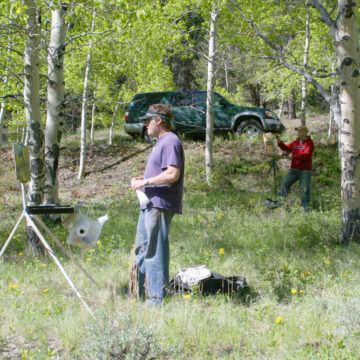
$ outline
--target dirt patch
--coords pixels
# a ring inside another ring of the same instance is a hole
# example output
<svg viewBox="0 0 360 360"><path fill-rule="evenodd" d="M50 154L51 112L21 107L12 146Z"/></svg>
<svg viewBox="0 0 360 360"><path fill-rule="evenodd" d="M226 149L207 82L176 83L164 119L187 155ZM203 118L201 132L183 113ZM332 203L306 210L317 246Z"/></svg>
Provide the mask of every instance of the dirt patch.
<svg viewBox="0 0 360 360"><path fill-rule="evenodd" d="M119 135L114 138L113 145L108 146L106 136L97 140L95 144L87 146L86 159L85 177L82 181L77 180L79 168L79 160L80 152L79 141L74 136L64 140L61 155L59 167L59 196L62 204L73 204L78 201L89 200L97 200L113 196L123 197L129 190L131 177L141 175L145 167L146 161L151 150L152 145L132 140L129 136ZM265 161L270 159L265 152L263 142L244 139L240 141L227 141L223 139L217 139L214 143L214 158L226 162L231 161L237 157L254 161ZM16 179L12 149L3 147L0 151L0 200L4 205L10 207L15 203L21 204L21 188ZM307 123L310 130L310 135L326 134L328 129L328 119L324 116L316 116L309 119ZM190 159L195 156L204 156L205 141L183 140L186 158ZM299 119L292 120L284 119L282 121L288 130L281 136L291 139L296 137L295 127L301 124ZM278 161L280 168L286 168L289 164L288 158L283 158ZM280 150L276 148L277 153L281 154Z"/></svg>

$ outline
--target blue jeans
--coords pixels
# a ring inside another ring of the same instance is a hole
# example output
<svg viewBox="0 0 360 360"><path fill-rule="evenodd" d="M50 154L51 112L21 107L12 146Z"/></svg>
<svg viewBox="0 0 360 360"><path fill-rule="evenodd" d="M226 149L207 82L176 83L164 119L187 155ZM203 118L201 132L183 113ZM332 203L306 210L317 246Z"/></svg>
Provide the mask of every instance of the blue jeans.
<svg viewBox="0 0 360 360"><path fill-rule="evenodd" d="M174 214L170 211L164 209L154 208L141 210L138 221L135 248L135 262L138 272L138 278L139 298L144 297L145 293L144 285L146 280L146 285L149 298L149 304L154 305L161 304L166 294L169 281L169 242L168 237L171 221Z"/></svg>
<svg viewBox="0 0 360 360"><path fill-rule="evenodd" d="M280 188L280 195L284 197L287 196L291 186L297 181L299 180L301 185L302 193L301 201L303 209L307 212L310 199L310 184L312 172L311 170L304 170L290 169L282 182Z"/></svg>

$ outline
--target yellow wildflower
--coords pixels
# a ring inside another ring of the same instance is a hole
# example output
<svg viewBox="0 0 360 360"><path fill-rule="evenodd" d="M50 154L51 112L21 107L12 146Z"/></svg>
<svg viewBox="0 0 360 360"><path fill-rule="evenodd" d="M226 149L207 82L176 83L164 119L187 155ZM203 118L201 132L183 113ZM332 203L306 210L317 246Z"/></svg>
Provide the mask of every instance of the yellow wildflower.
<svg viewBox="0 0 360 360"><path fill-rule="evenodd" d="M312 273L308 271L306 274L306 276L310 276L311 274Z"/></svg>
<svg viewBox="0 0 360 360"><path fill-rule="evenodd" d="M97 241L97 243L100 247L101 243L102 245L101 241Z"/></svg>
<svg viewBox="0 0 360 360"><path fill-rule="evenodd" d="M43 293L47 293L49 290L48 289L44 289L43 292Z"/></svg>
<svg viewBox="0 0 360 360"><path fill-rule="evenodd" d="M211 252L209 251L207 251L207 256L210 257L211 256Z"/></svg>
<svg viewBox="0 0 360 360"><path fill-rule="evenodd" d="M185 301L186 300L188 300L192 297L188 294L184 296Z"/></svg>
<svg viewBox="0 0 360 360"><path fill-rule="evenodd" d="M21 252L17 255L22 256L23 256L23 253Z"/></svg>
<svg viewBox="0 0 360 360"><path fill-rule="evenodd" d="M283 318L280 316L279 315L276 319L276 323L279 324L283 321Z"/></svg>
<svg viewBox="0 0 360 360"><path fill-rule="evenodd" d="M302 280L303 279L305 278L305 274L302 273L301 276Z"/></svg>
<svg viewBox="0 0 360 360"><path fill-rule="evenodd" d="M299 293L302 294L304 293L303 290L300 290Z"/></svg>
<svg viewBox="0 0 360 360"><path fill-rule="evenodd" d="M44 263L43 262L42 267L46 267L47 265L48 264Z"/></svg>
<svg viewBox="0 0 360 360"><path fill-rule="evenodd" d="M201 219L201 215L198 215L197 218L200 219Z"/></svg>
<svg viewBox="0 0 360 360"><path fill-rule="evenodd" d="M295 295L296 293L297 295L297 289L291 289L291 293Z"/></svg>
<svg viewBox="0 0 360 360"><path fill-rule="evenodd" d="M91 262L92 260L92 258L87 258L86 260L87 262Z"/></svg>
<svg viewBox="0 0 360 360"><path fill-rule="evenodd" d="M288 270L288 266L286 265L284 265L283 268L284 271L287 271Z"/></svg>
<svg viewBox="0 0 360 360"><path fill-rule="evenodd" d="M223 213L219 213L218 216L219 221L224 215Z"/></svg>
<svg viewBox="0 0 360 360"><path fill-rule="evenodd" d="M324 264L329 265L330 263L330 261L326 259L322 262L324 262Z"/></svg>
<svg viewBox="0 0 360 360"><path fill-rule="evenodd" d="M225 249L224 248L220 248L219 250L219 254L222 255L225 253Z"/></svg>

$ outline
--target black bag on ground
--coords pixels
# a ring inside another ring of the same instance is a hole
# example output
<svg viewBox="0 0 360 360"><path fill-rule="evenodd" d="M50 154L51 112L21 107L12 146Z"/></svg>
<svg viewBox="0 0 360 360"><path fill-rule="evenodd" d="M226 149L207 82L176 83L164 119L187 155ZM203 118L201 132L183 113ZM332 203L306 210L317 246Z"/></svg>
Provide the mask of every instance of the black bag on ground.
<svg viewBox="0 0 360 360"><path fill-rule="evenodd" d="M201 295L215 294L219 293L223 293L230 294L234 292L241 292L247 287L246 278L242 276L234 276L226 277L214 272L211 272L211 276L201 280L196 284L191 286L188 284L183 282L180 276L176 275L170 282L170 287L173 292L189 291L195 286L197 286Z"/></svg>

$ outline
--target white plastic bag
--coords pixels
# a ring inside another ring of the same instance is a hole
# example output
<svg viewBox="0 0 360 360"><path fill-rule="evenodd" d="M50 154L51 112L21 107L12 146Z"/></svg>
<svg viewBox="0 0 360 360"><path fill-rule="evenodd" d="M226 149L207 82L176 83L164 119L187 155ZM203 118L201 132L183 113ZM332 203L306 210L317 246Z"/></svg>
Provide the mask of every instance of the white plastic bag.
<svg viewBox="0 0 360 360"><path fill-rule="evenodd" d="M137 188L136 192L139 202L141 206L146 206L150 201L150 200L147 196L142 190L138 189Z"/></svg>
<svg viewBox="0 0 360 360"><path fill-rule="evenodd" d="M76 219L71 229L67 242L73 245L85 248L91 248L95 246L100 235L104 222L108 219L108 215L103 216L97 219L98 220L93 220L86 216L81 213L76 214Z"/></svg>

